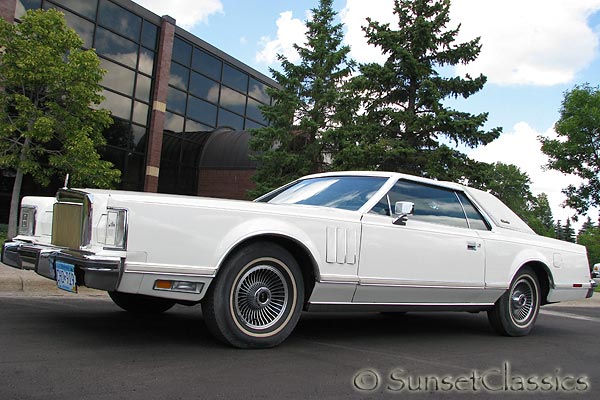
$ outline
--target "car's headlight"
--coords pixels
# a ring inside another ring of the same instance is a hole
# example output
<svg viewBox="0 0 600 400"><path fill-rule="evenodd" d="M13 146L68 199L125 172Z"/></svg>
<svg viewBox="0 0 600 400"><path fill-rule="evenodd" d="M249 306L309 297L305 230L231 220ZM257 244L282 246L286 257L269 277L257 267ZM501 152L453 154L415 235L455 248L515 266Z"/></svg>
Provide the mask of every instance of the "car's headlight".
<svg viewBox="0 0 600 400"><path fill-rule="evenodd" d="M35 234L35 226L36 212L37 208L33 206L22 206L21 208L18 231L19 235L32 236Z"/></svg>
<svg viewBox="0 0 600 400"><path fill-rule="evenodd" d="M126 249L127 231L127 210L123 209L108 209L106 214L103 214L100 218L96 231L97 235L97 242L102 244L109 248L122 249Z"/></svg>

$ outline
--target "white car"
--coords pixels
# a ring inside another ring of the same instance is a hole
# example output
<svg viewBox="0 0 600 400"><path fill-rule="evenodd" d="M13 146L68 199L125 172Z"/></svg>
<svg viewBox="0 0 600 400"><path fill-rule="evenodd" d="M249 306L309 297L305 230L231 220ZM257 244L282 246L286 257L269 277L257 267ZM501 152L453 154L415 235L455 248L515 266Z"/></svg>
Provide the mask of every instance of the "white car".
<svg viewBox="0 0 600 400"><path fill-rule="evenodd" d="M54 208L51 244L43 243L30 236L20 235L3 246L3 262L19 268L19 257L33 258L36 273L56 281L59 288L75 292L79 285L106 290L117 305L130 312L164 312L176 304L201 304L205 322L216 337L236 347L270 347L279 344L293 331L302 311L487 311L490 323L501 335L524 336L532 330L541 304L591 297L595 284L590 278L585 247L536 235L522 220L493 195L461 185L394 173L370 172L345 172L306 176L252 202L102 190L59 190Z"/></svg>
<svg viewBox="0 0 600 400"><path fill-rule="evenodd" d="M600 263L596 263L592 268L592 278L596 278L594 279L600 278Z"/></svg>

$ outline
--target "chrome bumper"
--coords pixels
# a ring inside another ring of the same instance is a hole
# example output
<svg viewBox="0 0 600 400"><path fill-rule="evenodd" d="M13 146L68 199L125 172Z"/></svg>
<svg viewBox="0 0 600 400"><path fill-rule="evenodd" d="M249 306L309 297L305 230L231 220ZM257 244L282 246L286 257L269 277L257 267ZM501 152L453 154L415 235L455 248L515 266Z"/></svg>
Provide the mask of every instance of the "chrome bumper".
<svg viewBox="0 0 600 400"><path fill-rule="evenodd" d="M598 282L594 281L596 280L591 279L590 281L591 287L588 291L586 298L590 298L593 296L594 290L598 285Z"/></svg>
<svg viewBox="0 0 600 400"><path fill-rule="evenodd" d="M48 245L35 244L16 240L4 242L1 259L4 264L19 269L32 270L42 276L56 281L55 262L60 261L74 265L77 285L102 290L113 291L117 288L123 268L123 260L118 257L99 257L93 254L71 251Z"/></svg>

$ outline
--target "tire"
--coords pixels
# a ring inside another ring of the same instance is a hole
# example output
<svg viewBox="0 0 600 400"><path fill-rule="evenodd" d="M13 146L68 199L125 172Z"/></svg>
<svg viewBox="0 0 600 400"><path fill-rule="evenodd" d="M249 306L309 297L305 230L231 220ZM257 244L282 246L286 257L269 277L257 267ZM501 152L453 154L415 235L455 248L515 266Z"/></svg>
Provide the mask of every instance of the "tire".
<svg viewBox="0 0 600 400"><path fill-rule="evenodd" d="M115 304L126 311L137 314L160 314L172 308L177 303L172 300L148 296L110 291L108 293Z"/></svg>
<svg viewBox="0 0 600 400"><path fill-rule="evenodd" d="M304 285L301 270L296 260L286 249L273 243L261 242L246 246L232 255L221 268L202 302L202 308L204 319L210 331L218 339L237 348L268 348L276 346L288 337L295 327L300 316L304 300Z"/></svg>
<svg viewBox="0 0 600 400"><path fill-rule="evenodd" d="M501 296L497 301L492 309L488 311L488 320L496 332L504 336L524 336L530 333L534 326L538 315L540 304L540 286L536 275L531 268L527 267L522 269L517 273L510 286L508 291Z"/></svg>

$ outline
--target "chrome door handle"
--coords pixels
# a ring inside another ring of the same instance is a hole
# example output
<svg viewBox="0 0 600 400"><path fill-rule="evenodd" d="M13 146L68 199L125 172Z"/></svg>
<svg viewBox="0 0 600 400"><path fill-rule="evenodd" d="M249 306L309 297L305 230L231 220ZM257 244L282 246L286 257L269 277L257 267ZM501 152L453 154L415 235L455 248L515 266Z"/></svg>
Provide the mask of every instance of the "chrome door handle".
<svg viewBox="0 0 600 400"><path fill-rule="evenodd" d="M476 251L478 246L477 247L477 243L472 241L468 241L470 242L467 242L467 250L469 250Z"/></svg>

